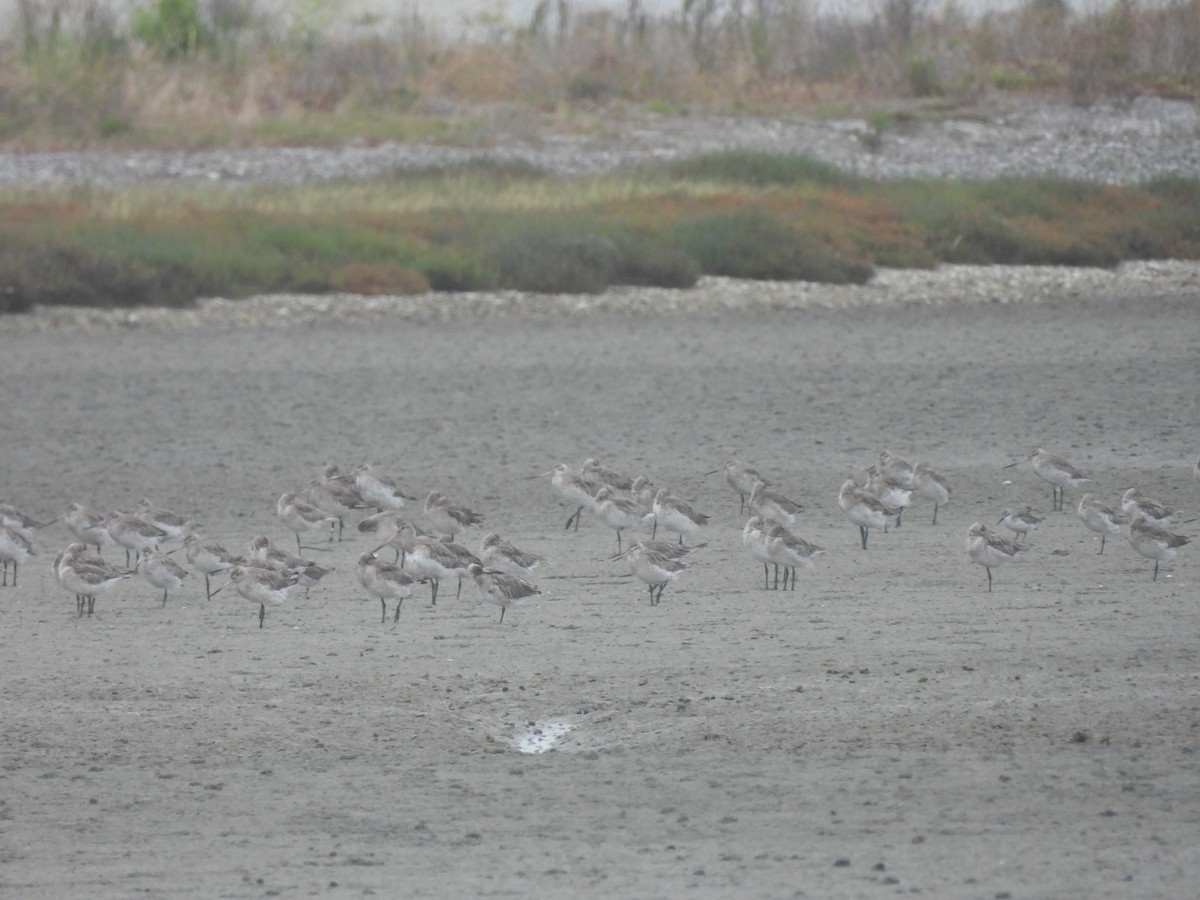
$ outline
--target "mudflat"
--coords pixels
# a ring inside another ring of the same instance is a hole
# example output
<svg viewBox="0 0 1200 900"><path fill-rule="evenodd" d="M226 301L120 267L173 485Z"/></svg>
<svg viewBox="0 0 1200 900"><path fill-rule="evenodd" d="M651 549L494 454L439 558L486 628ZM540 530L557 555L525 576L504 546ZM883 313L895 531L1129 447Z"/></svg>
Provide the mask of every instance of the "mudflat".
<svg viewBox="0 0 1200 900"><path fill-rule="evenodd" d="M3 500L48 520L77 500L108 511L147 498L191 517L203 533L242 553L258 533L295 548L273 511L279 494L309 486L325 463L373 463L421 495L437 488L486 516L461 539L473 549L488 530L553 560L535 576L545 594L500 616L471 583L443 585L436 607L422 585L387 622L355 579L355 558L373 543L350 526L342 544L306 534L307 554L336 570L306 595L299 587L258 626L258 609L226 589L209 602L196 572L168 599L139 575L124 582L82 619L50 568L69 536L59 523L40 530L17 587L0 588L0 699L3 703L0 894L25 898L344 896L1179 897L1193 893L1200 865L1199 545L1185 547L1160 575L1120 537L1100 543L1073 515L1081 491L1069 490L1062 513L1028 467L1001 468L1041 446L1066 458L1092 479L1087 488L1113 505L1131 485L1185 510L1198 510L1200 287L1173 293L937 307L917 306L412 322L330 323L320 326L1 333ZM654 607L616 552L615 534L586 511L577 532L562 529L571 511L536 474L589 457L667 487L713 517L689 568ZM827 550L791 592L764 590L762 567L743 550L738 497L711 471L730 455L750 461L804 508L794 531ZM954 491L933 527L930 504L914 503L900 527L872 533L868 551L836 504L837 489L887 449L943 472ZM967 527L1028 503L1045 518L1016 563L996 569L994 592L963 551Z"/></svg>

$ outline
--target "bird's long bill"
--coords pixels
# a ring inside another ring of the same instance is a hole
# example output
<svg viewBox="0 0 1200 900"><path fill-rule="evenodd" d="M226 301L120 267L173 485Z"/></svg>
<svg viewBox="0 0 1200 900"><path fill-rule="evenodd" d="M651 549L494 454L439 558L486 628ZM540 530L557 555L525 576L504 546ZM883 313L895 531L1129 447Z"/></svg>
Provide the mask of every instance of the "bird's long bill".
<svg viewBox="0 0 1200 900"><path fill-rule="evenodd" d="M377 555L379 551L390 545L393 541L387 541L370 551L373 557Z"/></svg>
<svg viewBox="0 0 1200 900"><path fill-rule="evenodd" d="M554 469L546 472L540 473L536 475L526 476L525 480L531 480L542 477L546 477L554 475Z"/></svg>
<svg viewBox="0 0 1200 900"><path fill-rule="evenodd" d="M230 585L233 579L229 579L215 590L213 590L209 596L214 597L224 589Z"/></svg>
<svg viewBox="0 0 1200 900"><path fill-rule="evenodd" d="M608 560L615 560L624 558L628 557L633 548L627 548L627 549L612 556L608 557Z"/></svg>
<svg viewBox="0 0 1200 900"><path fill-rule="evenodd" d="M718 470L714 470L704 473L705 477L709 476L713 474L717 474L718 472L723 471L720 469L716 469Z"/></svg>
<svg viewBox="0 0 1200 900"><path fill-rule="evenodd" d="M1020 460L1013 463L1005 465L1003 468L1008 469L1006 468L1011 468L1016 466L1020 464L1019 463L1024 461L1025 460Z"/></svg>

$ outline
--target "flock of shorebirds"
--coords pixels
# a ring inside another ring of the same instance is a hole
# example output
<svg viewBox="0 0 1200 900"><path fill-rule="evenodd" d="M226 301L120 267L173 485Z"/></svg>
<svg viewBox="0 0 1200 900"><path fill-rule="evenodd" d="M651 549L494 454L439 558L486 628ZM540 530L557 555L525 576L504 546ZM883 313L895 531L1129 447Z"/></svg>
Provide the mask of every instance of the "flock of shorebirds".
<svg viewBox="0 0 1200 900"><path fill-rule="evenodd" d="M481 539L478 555L454 540L466 529L482 523L483 516L435 490L428 493L418 517L405 514L416 498L389 476L366 464L347 472L330 465L303 491L283 493L276 502L276 519L296 535L297 555L259 535L242 556L194 532L188 519L143 499L131 509L105 514L75 502L57 518L76 539L55 556L52 573L63 588L75 596L77 615L93 614L96 598L138 573L162 592L163 606L189 573L172 555L180 550L189 565L204 575L208 599L229 588L258 607L261 628L268 604L282 604L293 585L310 589L333 570L303 556L302 534L328 533L328 541L343 539L347 512L361 511L357 531L372 535L376 546L357 557L356 578L368 596L379 599L385 623L390 600L398 622L401 605L417 584L429 584L435 606L441 582L451 579L473 579L483 600L499 605L502 624L506 609L542 593L531 579L545 558L517 547L493 532ZM577 530L585 510L616 533L617 552L609 559L626 561L632 575L646 584L651 605L657 605L665 588L689 568L688 556L707 545L695 542L711 519L683 499L641 477L631 478L589 459L577 470L563 464L532 478L549 477L554 492L574 508L564 528ZM743 549L764 568L764 588L775 589L796 589L796 568L808 568L825 551L791 531L802 508L749 465L732 458L705 475L722 474L740 499L740 514L751 513L742 530ZM905 510L916 498L933 502L932 524L952 494L946 479L923 462L914 466L885 449L860 480L846 479L838 494L838 506L858 528L862 550L868 549L870 529L900 524ZM1153 578L1189 539L1164 527L1180 514L1130 487L1114 509L1085 492L1076 513L1086 527L1101 535L1100 554L1109 535L1125 533L1134 551L1155 563ZM985 567L989 593L993 582L992 569L1016 558L1026 545L1022 540L1044 520L1027 508L1004 511L997 523L1016 534L1012 540L976 521L967 531L966 552L971 561ZM9 567L16 587L19 567L34 555L34 532L52 523L38 523L7 504L0 504L0 557L6 587ZM1033 473L1051 485L1054 510L1063 510L1065 491L1090 481L1065 459L1039 449L1005 468L1030 463ZM115 566L101 555L106 544L126 549L125 567ZM650 528L650 539L623 541L623 534ZM395 552L391 563L379 555L388 547ZM227 580L214 590L211 579L221 574ZM656 539L660 529L677 539ZM1200 460L1192 472L1200 480Z"/></svg>

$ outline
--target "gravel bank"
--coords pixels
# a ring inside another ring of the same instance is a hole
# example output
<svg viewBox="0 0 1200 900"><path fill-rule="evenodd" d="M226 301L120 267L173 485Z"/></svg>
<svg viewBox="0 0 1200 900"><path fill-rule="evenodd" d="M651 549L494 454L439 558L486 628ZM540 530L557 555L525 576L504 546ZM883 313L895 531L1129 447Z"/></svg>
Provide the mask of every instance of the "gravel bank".
<svg viewBox="0 0 1200 900"><path fill-rule="evenodd" d="M1133 183L1164 175L1200 176L1200 145L1195 104L1144 97L1127 104L1082 107L1005 98L935 120L921 120L886 129L879 150L869 151L861 137L871 130L865 119L817 119L800 115L776 118L699 116L667 117L633 113L607 123L598 135L566 135L549 130L521 112L497 109L488 128L493 146L472 148L392 143L369 147L237 149L198 152L36 153L0 155L0 186L119 185L160 181L191 184L298 183L369 179L405 171L482 159L526 162L561 175L581 175L608 172L644 163L730 149L807 154L861 175L882 178L930 176L971 179L1040 174L1112 183Z"/></svg>
<svg viewBox="0 0 1200 900"><path fill-rule="evenodd" d="M410 296L308 295L282 294L264 295L237 301L220 298L201 299L193 309L142 308L110 309L39 307L26 315L0 316L0 334L68 329L117 330L136 328L167 330L206 328L271 328L334 323L401 321L419 323L465 321L507 317L548 319L618 313L625 315L717 314L729 311L759 312L814 309L845 309L870 306L929 306L1037 302L1053 298L1119 299L1137 295L1200 294L1200 261L1143 261L1124 264L1113 270L1059 267L943 266L935 270L883 270L867 285L829 285L804 282L762 282L710 277L691 290L622 287L597 295L541 295L509 291L489 293L431 293Z"/></svg>

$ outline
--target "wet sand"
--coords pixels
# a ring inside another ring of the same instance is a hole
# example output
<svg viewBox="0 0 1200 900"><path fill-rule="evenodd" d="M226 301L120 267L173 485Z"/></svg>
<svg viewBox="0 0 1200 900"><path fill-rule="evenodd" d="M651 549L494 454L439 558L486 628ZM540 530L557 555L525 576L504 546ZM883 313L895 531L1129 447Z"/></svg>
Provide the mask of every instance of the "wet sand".
<svg viewBox="0 0 1200 900"><path fill-rule="evenodd" d="M436 608L420 587L393 624L353 578L361 536L312 552L337 570L306 597L299 589L258 628L256 607L225 592L206 602L199 574L168 602L140 576L121 585L83 620L49 571L68 534L57 524L40 533L18 588L0 588L0 696L3 700L0 893L27 898L342 896L1184 897L1199 873L1197 546L1186 547L1158 580L1122 537L1100 544L1072 515L1080 492L1068 492L1066 513L1050 512L1050 486L1007 464L1041 445L1072 460L1110 504L1129 485L1191 511L1199 508L1198 290L1170 295L985 305L479 321L342 323L319 327L2 333L4 500L49 519L75 500L108 509L146 498L185 513L238 553L260 532L287 547L292 538L273 517L276 496L306 486L326 463L372 462L422 494L436 487L486 515L465 544L492 530L554 560L537 578L546 596L499 617L470 584L444 586ZM714 517L692 567L655 608L614 553L614 534L586 513L578 532L562 532L569 510L535 474L589 456L671 488ZM752 462L806 508L794 530L828 550L791 593L763 591L761 567L742 550L737 497L710 471L732 454ZM836 503L837 487L885 448L944 472L955 489L935 528L923 503L864 551ZM1027 503L1046 516L1019 562L995 571L995 593L962 550L966 527ZM540 726L570 727L540 755L518 750Z"/></svg>

